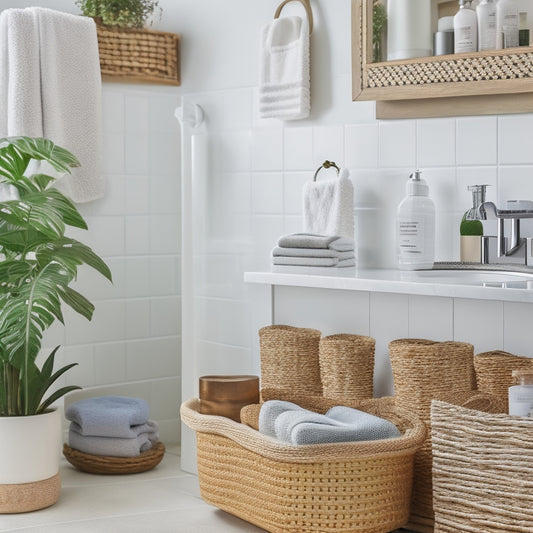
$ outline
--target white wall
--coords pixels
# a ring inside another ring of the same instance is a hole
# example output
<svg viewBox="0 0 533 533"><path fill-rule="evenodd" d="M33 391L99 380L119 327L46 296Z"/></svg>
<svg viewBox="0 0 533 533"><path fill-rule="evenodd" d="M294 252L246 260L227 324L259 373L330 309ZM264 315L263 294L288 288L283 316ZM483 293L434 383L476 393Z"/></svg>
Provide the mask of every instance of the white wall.
<svg viewBox="0 0 533 533"><path fill-rule="evenodd" d="M488 199L498 202L511 197L533 198L533 152L530 148L533 115L497 116L391 121L376 121L373 102L351 102L350 0L311 0L316 24L312 39L312 113L309 119L292 123L258 118L256 100L258 35L261 26L272 18L279 1L160 0L164 17L155 27L182 35L182 87L172 88L105 85L108 119L104 140L107 148L107 172L111 183L110 195L103 202L84 208L91 224L90 236L97 250L110 260L118 283L111 293L98 281L86 280L88 297L96 298L97 312L93 325L81 324L65 339L69 355L81 360L78 376L88 386L135 382L148 383L159 391L159 384L167 385L166 416L176 412L179 357L170 354L178 350L179 328L176 322L162 324L159 317L171 317L179 298L178 191L179 160L170 158L164 169L153 169L160 154L173 155L179 134L168 117L181 96L205 107L210 146L208 210L199 216L207 218L206 246L198 266L200 307L197 332L201 348L197 373L234 372L257 368L250 354L256 339L254 327L269 316L253 317L250 301L257 296L241 281L244 270L269 269L269 252L279 235L301 229L301 186L326 158L348 167L355 183L360 265L393 266L393 229L396 206L403 197L406 178L415 167L422 168L437 206L437 260L458 259L458 221L471 202L466 186L473 183L489 183ZM77 12L71 0L29 1L9 2L11 7L35 4ZM301 7L295 2L284 7L283 14L301 13ZM154 130L163 120L165 132ZM150 267L164 269L157 274ZM156 141L164 139L165 149Z"/></svg>

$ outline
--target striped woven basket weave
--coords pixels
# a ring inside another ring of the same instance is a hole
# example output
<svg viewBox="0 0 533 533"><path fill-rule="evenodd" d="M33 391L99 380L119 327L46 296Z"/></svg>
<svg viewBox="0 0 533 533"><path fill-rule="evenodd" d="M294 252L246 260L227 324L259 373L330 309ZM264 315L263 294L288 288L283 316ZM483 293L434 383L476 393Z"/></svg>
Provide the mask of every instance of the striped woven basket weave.
<svg viewBox="0 0 533 533"><path fill-rule="evenodd" d="M395 407L389 399L362 401L358 408L390 420L402 430L402 437L387 440L313 445L292 446L263 435L247 426L223 417L199 414L199 400L191 399L181 406L182 421L196 431L199 480L202 498L209 503L273 533L329 533L340 532L383 533L405 525L409 516L414 454L425 438L425 426L416 416Z"/></svg>
<svg viewBox="0 0 533 533"><path fill-rule="evenodd" d="M502 414L489 414L443 402L433 401L431 414L433 457L433 480L435 523L435 533L455 533L460 532L481 533L531 533L533 529L533 419Z"/></svg>

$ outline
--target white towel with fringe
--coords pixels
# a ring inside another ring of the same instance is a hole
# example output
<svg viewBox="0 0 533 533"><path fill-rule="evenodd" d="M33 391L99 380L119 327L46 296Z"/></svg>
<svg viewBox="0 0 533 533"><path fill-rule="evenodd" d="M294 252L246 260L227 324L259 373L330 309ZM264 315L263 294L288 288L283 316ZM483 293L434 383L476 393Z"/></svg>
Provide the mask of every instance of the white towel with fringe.
<svg viewBox="0 0 533 533"><path fill-rule="evenodd" d="M354 189L347 169L343 168L339 173L339 176L333 179L307 182L304 186L303 198L304 232L313 234L328 235L337 235L354 239Z"/></svg>
<svg viewBox="0 0 533 533"><path fill-rule="evenodd" d="M310 112L310 85L309 28L307 19L296 16L288 16L275 19L263 27L261 34L260 61L259 110L261 118L277 118L285 120L295 120L308 117Z"/></svg>
<svg viewBox="0 0 533 533"><path fill-rule="evenodd" d="M75 202L86 202L102 197L105 189L101 168L101 78L95 21L89 18L38 7L23 9L5 9L0 16L0 137L22 135L47 138L70 151L80 160L81 167L72 169L72 174L61 179L57 186ZM51 172L49 167L40 171Z"/></svg>

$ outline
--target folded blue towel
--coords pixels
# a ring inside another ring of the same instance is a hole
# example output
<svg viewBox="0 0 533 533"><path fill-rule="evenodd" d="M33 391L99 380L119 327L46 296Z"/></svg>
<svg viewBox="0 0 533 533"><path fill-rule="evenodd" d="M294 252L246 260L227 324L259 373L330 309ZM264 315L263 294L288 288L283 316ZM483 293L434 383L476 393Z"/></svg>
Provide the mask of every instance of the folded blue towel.
<svg viewBox="0 0 533 533"><path fill-rule="evenodd" d="M125 438L98 436L85 436L80 434L71 423L69 430L69 446L74 449L93 455L102 456L127 457L135 457L148 450L159 440L158 425L153 421L149 421L141 426L146 430L139 433L134 438Z"/></svg>
<svg viewBox="0 0 533 533"><path fill-rule="evenodd" d="M70 405L65 412L66 418L76 424L76 431L82 436L93 436L127 438L136 438L139 431L131 427L147 423L149 416L149 407L146 401L142 399L118 396L103 396L81 400Z"/></svg>
<svg viewBox="0 0 533 533"><path fill-rule="evenodd" d="M323 415L302 408L296 404L289 402L271 400L262 405L259 416L259 431L293 445L375 440L399 437L401 433L393 423L387 420L356 409L343 406L334 406Z"/></svg>

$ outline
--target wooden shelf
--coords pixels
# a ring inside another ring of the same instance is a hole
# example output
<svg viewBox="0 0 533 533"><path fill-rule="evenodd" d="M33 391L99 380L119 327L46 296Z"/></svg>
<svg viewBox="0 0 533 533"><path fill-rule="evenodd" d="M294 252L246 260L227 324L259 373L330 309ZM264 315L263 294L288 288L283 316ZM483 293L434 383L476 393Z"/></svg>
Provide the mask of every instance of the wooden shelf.
<svg viewBox="0 0 533 533"><path fill-rule="evenodd" d="M533 47L526 47L461 54L457 54L375 63L371 63L372 33L366 29L372 27L372 0L352 0L352 64L353 100L377 100L377 118L405 118L512 113L533 111Z"/></svg>

